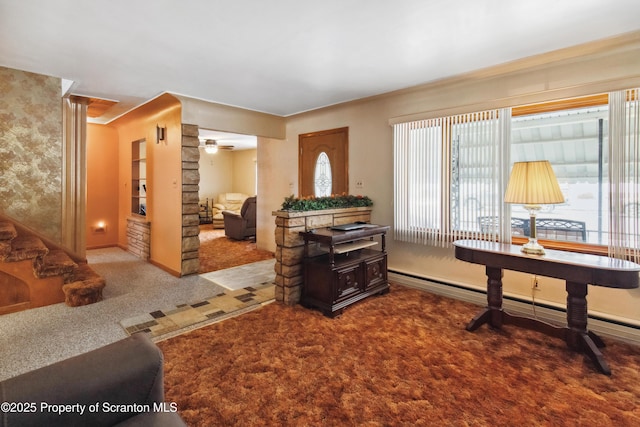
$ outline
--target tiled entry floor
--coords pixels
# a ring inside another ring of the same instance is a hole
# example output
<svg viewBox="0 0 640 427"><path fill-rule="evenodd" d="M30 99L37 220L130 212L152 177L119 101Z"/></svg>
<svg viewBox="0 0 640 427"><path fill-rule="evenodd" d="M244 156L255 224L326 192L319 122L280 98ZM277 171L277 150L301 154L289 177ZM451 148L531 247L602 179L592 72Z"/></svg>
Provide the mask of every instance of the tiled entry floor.
<svg viewBox="0 0 640 427"><path fill-rule="evenodd" d="M120 323L129 335L145 331L155 338L169 334L174 335L177 331L206 322L202 325L238 314L246 309L273 301L275 289L273 282L263 284L250 286L236 290L227 291L198 302L187 304L181 304L172 308L154 311L150 313L123 320Z"/></svg>

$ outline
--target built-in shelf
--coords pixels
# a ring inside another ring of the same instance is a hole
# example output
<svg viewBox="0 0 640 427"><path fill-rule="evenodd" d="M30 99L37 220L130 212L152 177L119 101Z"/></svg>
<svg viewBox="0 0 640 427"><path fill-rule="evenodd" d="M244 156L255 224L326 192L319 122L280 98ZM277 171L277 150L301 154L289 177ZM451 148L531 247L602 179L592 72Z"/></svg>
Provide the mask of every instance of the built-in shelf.
<svg viewBox="0 0 640 427"><path fill-rule="evenodd" d="M146 158L146 140L142 139L132 143L131 196L131 212L136 215L146 216L147 212L147 199Z"/></svg>
<svg viewBox="0 0 640 427"><path fill-rule="evenodd" d="M358 241L340 244L334 246L334 254L343 254L373 246L378 244L378 241L368 240L362 240Z"/></svg>

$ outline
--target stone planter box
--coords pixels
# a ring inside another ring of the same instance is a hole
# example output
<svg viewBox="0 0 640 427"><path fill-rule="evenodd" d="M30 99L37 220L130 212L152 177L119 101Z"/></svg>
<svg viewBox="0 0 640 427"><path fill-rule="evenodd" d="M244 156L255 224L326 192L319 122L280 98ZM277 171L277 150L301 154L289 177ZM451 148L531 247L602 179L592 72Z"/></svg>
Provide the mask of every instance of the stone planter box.
<svg viewBox="0 0 640 427"><path fill-rule="evenodd" d="M275 283L275 300L290 305L297 304L300 300L302 290L303 278L304 241L299 233L314 229L328 227L361 221L370 222L372 207L360 207L356 208L346 208L309 211L275 211L271 214L276 217L275 240L276 244Z"/></svg>

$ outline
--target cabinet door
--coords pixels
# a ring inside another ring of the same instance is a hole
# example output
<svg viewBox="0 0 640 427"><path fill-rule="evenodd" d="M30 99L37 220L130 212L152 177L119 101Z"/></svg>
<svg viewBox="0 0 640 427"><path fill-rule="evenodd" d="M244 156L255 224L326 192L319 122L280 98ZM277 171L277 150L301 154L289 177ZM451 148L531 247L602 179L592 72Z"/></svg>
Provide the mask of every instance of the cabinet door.
<svg viewBox="0 0 640 427"><path fill-rule="evenodd" d="M386 255L382 255L382 256L365 260L365 272L364 289L367 290L367 289L382 285L387 283L387 262Z"/></svg>
<svg viewBox="0 0 640 427"><path fill-rule="evenodd" d="M361 292L362 277L360 265L356 264L351 266L345 267L335 270L334 285L335 286L334 293L334 302L339 302Z"/></svg>

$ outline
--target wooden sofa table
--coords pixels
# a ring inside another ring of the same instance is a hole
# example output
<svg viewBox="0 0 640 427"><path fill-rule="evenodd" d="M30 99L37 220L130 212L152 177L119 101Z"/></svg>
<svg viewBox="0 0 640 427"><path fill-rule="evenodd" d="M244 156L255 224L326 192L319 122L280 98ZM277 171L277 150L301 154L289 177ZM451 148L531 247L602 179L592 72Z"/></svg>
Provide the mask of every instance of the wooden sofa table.
<svg viewBox="0 0 640 427"><path fill-rule="evenodd" d="M591 285L626 289L637 288L639 284L640 265L631 262L603 256L584 254L553 250L547 250L545 255L529 255L521 252L521 246L502 243L473 240L461 240L454 242L456 259L486 266L488 306L471 320L466 329L471 332L487 322L491 327L499 328L504 324L510 324L535 330L563 339L571 349L586 353L602 373L610 376L611 372L599 348L605 347L603 341L594 333L587 330L587 284ZM567 327L562 327L551 325L535 319L511 315L502 309L502 285L503 269L511 270L566 280L567 297Z"/></svg>

